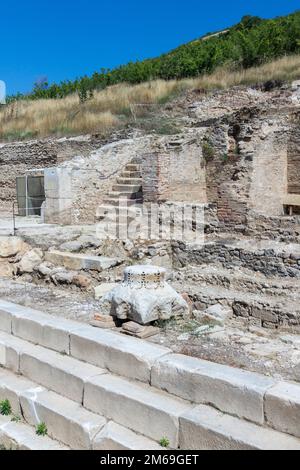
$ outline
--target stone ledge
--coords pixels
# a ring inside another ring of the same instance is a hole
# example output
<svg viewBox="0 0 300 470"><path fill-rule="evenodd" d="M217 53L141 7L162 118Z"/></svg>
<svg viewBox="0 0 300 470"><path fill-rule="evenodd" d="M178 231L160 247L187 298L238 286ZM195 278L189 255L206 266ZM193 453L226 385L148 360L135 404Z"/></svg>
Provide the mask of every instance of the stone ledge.
<svg viewBox="0 0 300 470"><path fill-rule="evenodd" d="M107 369L114 373L133 379L149 383L150 381L151 368L155 361L161 357L172 352L167 348L134 338L109 331L100 330L96 330L92 327L84 327L80 330L70 334L70 354L75 358Z"/></svg>
<svg viewBox="0 0 300 470"><path fill-rule="evenodd" d="M171 353L170 349L134 338L125 336L118 333L96 329L91 326L42 313L38 311L0 300L0 319L5 315L4 331L7 331L9 322L11 320L12 334L15 336L47 348L66 354L83 361L109 370L114 373L130 378L150 383L151 368L155 361L165 355ZM2 329L2 324L0 320L0 329ZM11 317L7 321L7 315Z"/></svg>
<svg viewBox="0 0 300 470"><path fill-rule="evenodd" d="M45 253L45 260L55 264L61 265L68 269L73 270L94 270L100 272L104 271L103 270L111 268L121 263L119 259L105 257L103 256L92 256L84 254L77 254L65 252L57 251L53 250Z"/></svg>
<svg viewBox="0 0 300 470"><path fill-rule="evenodd" d="M203 450L300 450L300 440L296 438L270 429L264 428L240 419L222 413L210 407L204 405L200 405L187 413L180 418L180 429L179 444L181 449L194 450L202 449Z"/></svg>
<svg viewBox="0 0 300 470"><path fill-rule="evenodd" d="M164 437L168 438L171 448L178 448L179 421L179 417L188 410L192 408L191 404L176 397L174 397L143 384L138 384L110 375L102 375L88 380L85 386L84 401L84 407L95 413L100 414L136 432L156 441Z"/></svg>
<svg viewBox="0 0 300 470"><path fill-rule="evenodd" d="M93 442L93 450L154 450L162 450L162 447L156 442L134 432L110 420L103 429L95 438Z"/></svg>
<svg viewBox="0 0 300 470"><path fill-rule="evenodd" d="M267 390L275 384L274 380L259 374L207 361L178 354L171 354L158 360L152 369L151 378L151 385L196 403L210 404L223 411L260 424L264 424L264 396Z"/></svg>
<svg viewBox="0 0 300 470"><path fill-rule="evenodd" d="M9 330L10 321L13 333L26 340L45 347L65 352L77 359L110 371L123 377L148 383L151 381L152 386L194 403L208 403L222 411L264 425L264 412L267 418L267 425L284 432L300 437L299 428L296 418L299 412L300 385L283 382L279 383L262 375L173 353L169 349L138 339L124 336L114 332L98 330L80 323L55 317L4 301L0 301L0 329ZM0 352L1 364L15 372L19 372L19 366L31 376L33 380L37 379L39 358L27 352L29 345L17 345L18 336L9 335L10 339L7 345L0 335ZM67 367L60 367L50 350L48 360L42 359L43 372L46 378L50 369L56 370L56 376L70 372ZM81 373L78 369L78 375L70 373L76 383ZM80 392L75 396L79 399ZM64 391L57 389L59 393ZM23 361L19 360L23 356Z"/></svg>
<svg viewBox="0 0 300 470"><path fill-rule="evenodd" d="M69 448L47 436L37 436L34 428L26 424L19 422L12 422L10 416L0 416L0 445L9 450L70 450Z"/></svg>
<svg viewBox="0 0 300 470"><path fill-rule="evenodd" d="M300 385L286 382L280 382L266 392L265 401L265 412L267 424L277 430L296 436L300 438Z"/></svg>

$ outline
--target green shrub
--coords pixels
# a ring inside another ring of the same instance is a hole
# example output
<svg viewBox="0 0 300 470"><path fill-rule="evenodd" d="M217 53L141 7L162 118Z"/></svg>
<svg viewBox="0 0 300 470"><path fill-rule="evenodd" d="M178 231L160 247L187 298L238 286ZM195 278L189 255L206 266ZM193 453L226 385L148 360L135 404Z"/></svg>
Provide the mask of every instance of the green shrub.
<svg viewBox="0 0 300 470"><path fill-rule="evenodd" d="M6 399L0 402L0 411L1 415L9 416L12 412L12 408L10 403L8 399Z"/></svg>
<svg viewBox="0 0 300 470"><path fill-rule="evenodd" d="M48 432L46 424L43 422L39 423L36 427L36 434L40 436L43 436L47 435Z"/></svg>
<svg viewBox="0 0 300 470"><path fill-rule="evenodd" d="M202 144L202 150L203 156L206 161L213 159L214 155L214 150L212 146L208 141L204 141Z"/></svg>
<svg viewBox="0 0 300 470"><path fill-rule="evenodd" d="M159 443L161 447L165 447L165 448L169 446L170 445L170 441L165 437L164 437L160 439Z"/></svg>

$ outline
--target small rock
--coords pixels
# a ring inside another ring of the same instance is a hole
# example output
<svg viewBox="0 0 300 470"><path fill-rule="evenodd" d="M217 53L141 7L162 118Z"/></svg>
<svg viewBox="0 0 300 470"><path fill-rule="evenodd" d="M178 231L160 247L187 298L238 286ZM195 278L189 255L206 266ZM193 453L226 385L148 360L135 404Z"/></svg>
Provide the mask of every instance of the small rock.
<svg viewBox="0 0 300 470"><path fill-rule="evenodd" d="M1 259L0 264L0 277L2 277L11 278L13 275L13 268L12 264L7 261L2 261Z"/></svg>
<svg viewBox="0 0 300 470"><path fill-rule="evenodd" d="M60 248L62 251L73 252L79 252L83 248L83 244L81 242L77 241L71 241L69 242L63 243L60 247Z"/></svg>
<svg viewBox="0 0 300 470"><path fill-rule="evenodd" d="M21 259L21 260L18 264L18 270L21 274L24 273L32 273L37 266L41 263L43 257L43 253L39 248L35 248L25 253L25 254Z"/></svg>
<svg viewBox="0 0 300 470"><path fill-rule="evenodd" d="M61 271L56 273L51 276L52 280L56 283L67 284L71 284L75 275L78 274L71 271L69 272L65 271Z"/></svg>
<svg viewBox="0 0 300 470"><path fill-rule="evenodd" d="M89 287L91 283L91 279L87 276L82 274L78 274L73 277L72 282L74 284L78 287L85 289Z"/></svg>
<svg viewBox="0 0 300 470"><path fill-rule="evenodd" d="M130 240L126 240L124 244L124 247L126 251L131 251L134 247L134 245L132 241Z"/></svg>
<svg viewBox="0 0 300 470"><path fill-rule="evenodd" d="M50 264L52 263L45 262L43 263L42 263L35 268L39 273L46 277L51 275L52 272L53 274L53 265Z"/></svg>
<svg viewBox="0 0 300 470"><path fill-rule="evenodd" d="M30 246L25 243L21 238L13 236L9 237L4 236L6 237L0 237L0 258L7 258L12 257L19 253L24 253L30 249Z"/></svg>
<svg viewBox="0 0 300 470"><path fill-rule="evenodd" d="M232 309L230 307L224 306L220 304L216 304L207 308L204 313L208 314L209 316L213 317L217 320L224 322L230 318L232 317L233 313Z"/></svg>

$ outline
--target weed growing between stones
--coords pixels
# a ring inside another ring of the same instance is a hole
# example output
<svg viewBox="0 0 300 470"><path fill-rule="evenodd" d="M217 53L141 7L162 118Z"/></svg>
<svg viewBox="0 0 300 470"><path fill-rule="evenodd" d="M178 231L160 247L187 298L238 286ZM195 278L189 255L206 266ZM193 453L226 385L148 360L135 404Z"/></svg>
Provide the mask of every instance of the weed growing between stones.
<svg viewBox="0 0 300 470"><path fill-rule="evenodd" d="M11 420L13 422L19 422L21 421L21 417L19 415L15 414L13 414Z"/></svg>
<svg viewBox="0 0 300 470"><path fill-rule="evenodd" d="M36 426L36 434L40 436L46 436L48 433L47 427L45 423L43 422L42 422L37 425Z"/></svg>
<svg viewBox="0 0 300 470"><path fill-rule="evenodd" d="M169 446L170 444L170 440L169 442L168 438L164 437L160 439L159 443L161 447L165 447L165 448Z"/></svg>
<svg viewBox="0 0 300 470"><path fill-rule="evenodd" d="M0 411L1 415L7 416L11 414L12 412L12 408L10 403L8 399L6 399L0 402Z"/></svg>

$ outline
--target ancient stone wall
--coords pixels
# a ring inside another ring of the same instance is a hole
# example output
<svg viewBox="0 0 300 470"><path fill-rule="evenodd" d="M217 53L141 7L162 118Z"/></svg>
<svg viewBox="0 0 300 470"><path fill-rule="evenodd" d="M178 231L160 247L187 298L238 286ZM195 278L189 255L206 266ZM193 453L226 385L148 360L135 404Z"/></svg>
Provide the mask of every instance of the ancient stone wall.
<svg viewBox="0 0 300 470"><path fill-rule="evenodd" d="M120 140L103 146L94 151L87 158L75 158L61 165L59 168L68 169L71 175L71 184L72 200L69 206L69 223L75 224L82 223L94 223L96 219L97 209L104 201L111 190L113 185L127 163L140 156L147 148L151 147L151 140L149 137L141 138Z"/></svg>
<svg viewBox="0 0 300 470"><path fill-rule="evenodd" d="M206 192L205 167L201 145L203 130L195 130L192 134L192 136L188 135L182 138L174 139L170 138L162 142L159 149L153 153L147 153L143 155L142 164L143 192L145 202L163 202L167 200L176 202L178 201L182 202L205 203L207 200Z"/></svg>
<svg viewBox="0 0 300 470"><path fill-rule="evenodd" d="M283 116L272 116L264 120L257 121L257 129L251 143L253 150L253 171L249 199L249 207L257 213L264 215L275 216L283 215L283 202L288 190L287 185L287 145L289 133L289 127Z"/></svg>
<svg viewBox="0 0 300 470"><path fill-rule="evenodd" d="M288 188L288 193L295 194L300 194L300 135L299 122L300 117L299 116L295 119L299 120L294 125L288 142L287 151L287 166Z"/></svg>
<svg viewBox="0 0 300 470"><path fill-rule="evenodd" d="M260 272L267 276L292 277L300 278L300 251L291 247L290 252L277 250L272 246L268 247L264 246L260 247L258 242L255 247L249 242L248 247L247 244L232 243L232 244L220 241L216 242L207 243L200 247L193 247L191 248L183 243L177 242L173 242L174 254L174 266L202 265L205 264L219 263L225 268L235 268L240 267L250 269L257 272Z"/></svg>
<svg viewBox="0 0 300 470"><path fill-rule="evenodd" d="M85 138L76 138L52 140L50 139L35 141L0 144L0 209L4 209L11 210L12 202L16 200L16 177L24 175L26 171L31 169L52 167L79 154L84 156L89 154L95 148L99 147L99 142L93 139L84 137Z"/></svg>
<svg viewBox="0 0 300 470"><path fill-rule="evenodd" d="M243 233L248 236L254 237L257 239L267 239L290 243L300 243L300 216L278 216L270 217L261 215L251 211L247 216L247 222L246 227Z"/></svg>

